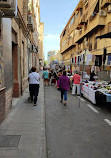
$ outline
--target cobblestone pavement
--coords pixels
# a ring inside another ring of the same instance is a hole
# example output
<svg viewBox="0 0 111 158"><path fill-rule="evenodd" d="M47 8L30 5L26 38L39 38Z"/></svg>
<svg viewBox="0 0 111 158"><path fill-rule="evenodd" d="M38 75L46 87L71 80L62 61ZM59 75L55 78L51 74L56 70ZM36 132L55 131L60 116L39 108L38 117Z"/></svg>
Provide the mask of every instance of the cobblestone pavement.
<svg viewBox="0 0 111 158"><path fill-rule="evenodd" d="M47 142L47 146L48 158L102 158L110 158L111 156L111 125L106 118L107 114L103 114L99 109L98 107L94 107L91 103L84 99L85 98L80 99L80 106L79 103L79 97L75 96L73 96L69 91L68 98L68 107L64 107L64 106L60 101L60 92L56 90L53 86L50 86L45 88L45 96L46 118L46 128ZM111 115L110 117L108 113L108 118L111 118Z"/></svg>

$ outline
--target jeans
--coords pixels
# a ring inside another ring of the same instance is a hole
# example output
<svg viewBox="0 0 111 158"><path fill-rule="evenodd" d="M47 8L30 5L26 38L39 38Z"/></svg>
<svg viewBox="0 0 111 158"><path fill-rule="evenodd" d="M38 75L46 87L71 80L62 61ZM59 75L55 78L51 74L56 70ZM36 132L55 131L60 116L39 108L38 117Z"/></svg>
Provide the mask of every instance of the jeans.
<svg viewBox="0 0 111 158"><path fill-rule="evenodd" d="M62 101L64 96L64 101L67 101L67 91L63 90L62 92L61 90L61 99Z"/></svg>
<svg viewBox="0 0 111 158"><path fill-rule="evenodd" d="M39 84L31 84L29 85L30 89L30 95L32 102L33 100L34 99L34 104L36 104L38 95L39 93ZM35 98L33 98L33 97L34 97Z"/></svg>

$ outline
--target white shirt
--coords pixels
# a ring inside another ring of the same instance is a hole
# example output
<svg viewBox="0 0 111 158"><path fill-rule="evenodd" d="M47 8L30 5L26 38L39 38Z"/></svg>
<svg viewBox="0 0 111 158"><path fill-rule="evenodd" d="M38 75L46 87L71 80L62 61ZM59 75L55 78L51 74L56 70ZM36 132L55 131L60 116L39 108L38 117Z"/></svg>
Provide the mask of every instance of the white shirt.
<svg viewBox="0 0 111 158"><path fill-rule="evenodd" d="M29 77L29 84L39 84L40 83L39 78L40 80L40 76L39 73L33 72L31 73L30 73L28 77Z"/></svg>

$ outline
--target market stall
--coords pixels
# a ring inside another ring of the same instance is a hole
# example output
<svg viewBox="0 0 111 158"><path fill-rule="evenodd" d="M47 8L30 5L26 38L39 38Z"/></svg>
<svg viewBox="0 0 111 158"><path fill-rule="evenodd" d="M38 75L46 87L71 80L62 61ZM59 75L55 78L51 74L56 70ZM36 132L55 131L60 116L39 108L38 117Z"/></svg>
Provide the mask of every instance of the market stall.
<svg viewBox="0 0 111 158"><path fill-rule="evenodd" d="M83 96L93 103L94 104L100 104L100 105L104 103L111 103L111 85L108 85L108 83L104 81L99 82L95 81L97 82L91 82L89 81L88 83L84 83L83 87L82 88L82 92Z"/></svg>

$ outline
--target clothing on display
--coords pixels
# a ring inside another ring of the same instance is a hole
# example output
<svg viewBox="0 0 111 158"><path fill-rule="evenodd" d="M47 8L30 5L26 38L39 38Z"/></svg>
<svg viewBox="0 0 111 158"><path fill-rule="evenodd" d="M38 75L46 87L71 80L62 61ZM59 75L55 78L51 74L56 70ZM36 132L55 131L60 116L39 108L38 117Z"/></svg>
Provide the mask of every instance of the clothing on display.
<svg viewBox="0 0 111 158"><path fill-rule="evenodd" d="M101 66L102 64L102 55L96 55L95 64L95 66Z"/></svg>
<svg viewBox="0 0 111 158"><path fill-rule="evenodd" d="M108 60L107 65L111 65L111 55L108 55Z"/></svg>

